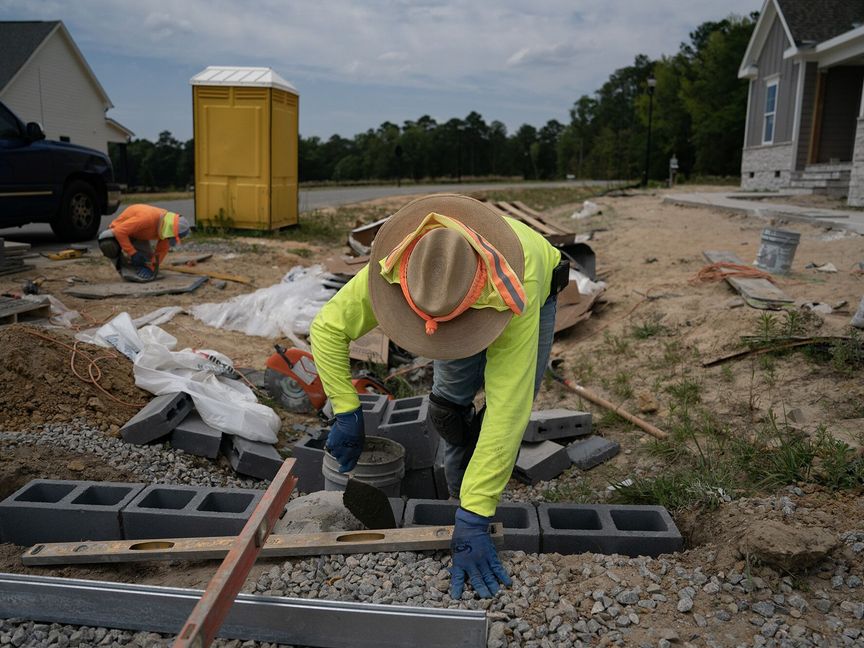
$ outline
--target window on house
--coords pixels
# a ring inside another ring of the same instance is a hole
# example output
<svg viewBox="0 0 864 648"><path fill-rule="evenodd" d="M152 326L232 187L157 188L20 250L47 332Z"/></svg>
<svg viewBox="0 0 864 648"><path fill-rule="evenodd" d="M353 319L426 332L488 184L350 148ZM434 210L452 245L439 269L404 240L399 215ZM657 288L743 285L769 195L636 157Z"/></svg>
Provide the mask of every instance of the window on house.
<svg viewBox="0 0 864 648"><path fill-rule="evenodd" d="M771 144L774 140L774 135L776 111L778 91L778 80L774 79L767 83L764 115L763 124L763 144Z"/></svg>
<svg viewBox="0 0 864 648"><path fill-rule="evenodd" d="M59 141L68 143L71 141L69 136L62 136L62 135L59 137Z"/></svg>

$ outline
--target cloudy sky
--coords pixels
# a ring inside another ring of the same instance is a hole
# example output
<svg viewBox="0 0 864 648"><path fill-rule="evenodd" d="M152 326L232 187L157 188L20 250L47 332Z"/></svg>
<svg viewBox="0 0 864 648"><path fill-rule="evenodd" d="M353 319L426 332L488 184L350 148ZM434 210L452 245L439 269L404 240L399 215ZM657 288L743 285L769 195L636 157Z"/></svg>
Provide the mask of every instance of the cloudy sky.
<svg viewBox="0 0 864 648"><path fill-rule="evenodd" d="M365 0L0 0L0 20L63 20L114 103L111 115L141 137L152 139L165 128L182 140L192 136L190 77L208 65L271 66L300 91L300 129L303 136L340 134L349 137L388 120L397 123L427 114L441 121L479 111L487 121L499 119L512 131L524 122L539 126L553 118L566 122L572 101L597 89L614 69L630 64L638 52L654 57L674 52L692 29L703 21L720 19L730 13L745 14L760 8L760 0Z"/></svg>

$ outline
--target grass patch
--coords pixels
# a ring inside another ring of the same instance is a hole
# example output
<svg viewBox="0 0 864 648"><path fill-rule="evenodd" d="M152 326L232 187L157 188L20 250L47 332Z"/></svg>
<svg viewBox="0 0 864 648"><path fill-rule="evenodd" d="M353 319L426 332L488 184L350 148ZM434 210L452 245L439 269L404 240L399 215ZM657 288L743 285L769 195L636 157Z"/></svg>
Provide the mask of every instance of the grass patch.
<svg viewBox="0 0 864 648"><path fill-rule="evenodd" d="M589 484L585 480L580 480L574 483L563 483L544 489L540 495L543 501L552 503L561 502L586 503L594 503L597 499Z"/></svg>
<svg viewBox="0 0 864 648"><path fill-rule="evenodd" d="M551 187L513 188L471 192L469 195L475 198L492 201L505 201L509 202L520 201L533 209L541 212L551 208L580 202L597 194L604 190L602 187L581 186L571 187Z"/></svg>
<svg viewBox="0 0 864 648"><path fill-rule="evenodd" d="M617 396L623 399L628 399L633 397L633 389L630 383L629 376L626 372L618 372L613 379L612 390Z"/></svg>
<svg viewBox="0 0 864 648"><path fill-rule="evenodd" d="M666 333L666 328L657 321L647 320L632 327L631 332L632 337L638 340L644 340Z"/></svg>
<svg viewBox="0 0 864 648"><path fill-rule="evenodd" d="M701 384L694 379L684 378L678 382L667 387L666 390L676 402L686 405L694 404L701 401Z"/></svg>
<svg viewBox="0 0 864 648"><path fill-rule="evenodd" d="M608 330L604 332L604 345L608 348L610 352L616 355L624 354L628 352L630 348L630 342L622 336L617 336L611 333Z"/></svg>
<svg viewBox="0 0 864 648"><path fill-rule="evenodd" d="M143 193L130 193L121 195L121 205L127 205L141 203L149 204L163 201L186 200L194 198L194 192L182 191L167 191L165 192Z"/></svg>

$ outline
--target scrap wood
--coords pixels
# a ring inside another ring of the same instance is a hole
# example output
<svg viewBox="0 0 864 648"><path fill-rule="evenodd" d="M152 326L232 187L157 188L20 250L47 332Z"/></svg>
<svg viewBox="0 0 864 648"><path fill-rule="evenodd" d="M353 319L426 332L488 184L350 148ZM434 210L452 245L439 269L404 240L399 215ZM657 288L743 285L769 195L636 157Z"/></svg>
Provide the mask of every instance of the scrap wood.
<svg viewBox="0 0 864 648"><path fill-rule="evenodd" d="M759 276L735 276L721 266L717 270L727 273L723 277L734 290L739 293L748 305L757 309L774 310L783 309L795 301L787 295L778 287L766 278ZM703 256L712 264L732 264L746 268L749 273L751 269L732 253L725 251L704 251Z"/></svg>
<svg viewBox="0 0 864 648"><path fill-rule="evenodd" d="M702 268L687 281L694 286L701 283L710 283L722 281L729 277L741 277L759 279L764 279L776 284L774 277L769 273L758 269L752 266L722 261L709 264Z"/></svg>
<svg viewBox="0 0 864 648"><path fill-rule="evenodd" d="M174 272L204 276L214 279L219 279L249 285L253 285L252 279L239 275L235 275L185 266L172 266L170 270Z"/></svg>
<svg viewBox="0 0 864 648"><path fill-rule="evenodd" d="M815 336L804 338L784 338L769 346L750 348L742 350L701 363L703 367L712 367L733 360L755 355L760 355L794 348L810 346L823 346L836 342L854 340L849 336ZM754 336L743 336L742 341L753 343L762 340Z"/></svg>
<svg viewBox="0 0 864 648"><path fill-rule="evenodd" d="M588 401L603 408L613 412L654 437L661 440L668 438L668 433L660 429L648 422L628 412L621 407L566 379L550 370L551 377L558 382L574 393Z"/></svg>
<svg viewBox="0 0 864 648"><path fill-rule="evenodd" d="M49 543L34 545L21 556L24 565L53 565L219 559L226 556L236 538L230 537L201 537L137 540ZM343 531L306 534L271 534L262 545L261 558L433 550L449 548L453 526L426 526L364 531ZM490 535L497 546L503 541L504 533L501 523L491 524Z"/></svg>
<svg viewBox="0 0 864 648"><path fill-rule="evenodd" d="M213 257L213 253L204 253L206 254L190 255L183 255L171 256L174 258L170 258L169 265L174 266L182 265L191 266L201 263L208 260Z"/></svg>

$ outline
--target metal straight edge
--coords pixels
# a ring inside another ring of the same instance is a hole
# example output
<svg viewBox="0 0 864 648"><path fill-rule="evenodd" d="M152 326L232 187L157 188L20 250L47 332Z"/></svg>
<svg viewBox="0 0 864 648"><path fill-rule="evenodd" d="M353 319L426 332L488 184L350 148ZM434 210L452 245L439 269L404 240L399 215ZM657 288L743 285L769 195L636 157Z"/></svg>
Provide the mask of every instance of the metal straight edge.
<svg viewBox="0 0 864 648"><path fill-rule="evenodd" d="M238 594L219 632L219 637L324 648L479 648L486 646L487 620L485 611L428 608ZM178 633L204 592L199 590L85 580L0 573L0 618L16 618L44 622L173 634Z"/></svg>
<svg viewBox="0 0 864 648"><path fill-rule="evenodd" d="M191 613L174 643L172 648L205 648L210 645L227 615L268 537L285 506L297 482L297 478L290 474L296 459L286 459L258 503L218 569L211 579L203 595Z"/></svg>

